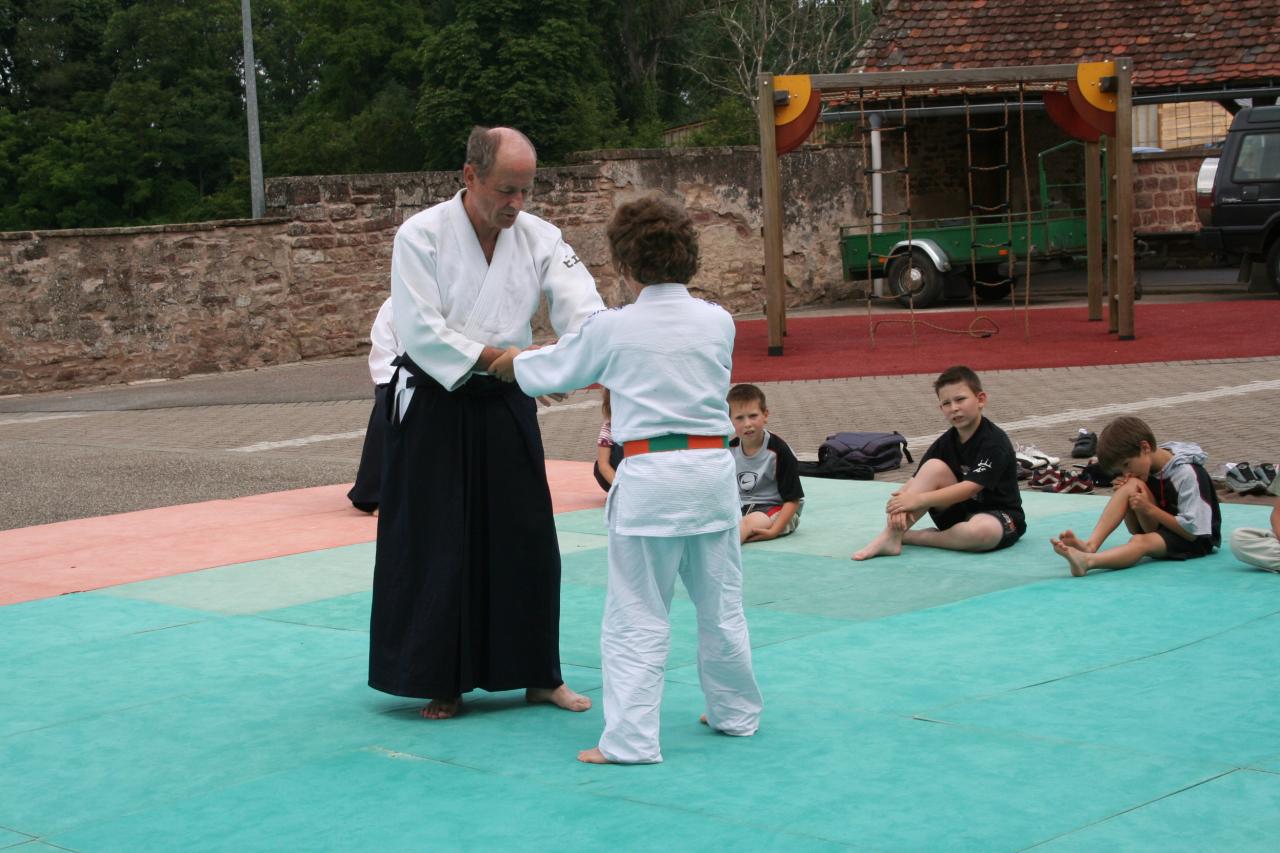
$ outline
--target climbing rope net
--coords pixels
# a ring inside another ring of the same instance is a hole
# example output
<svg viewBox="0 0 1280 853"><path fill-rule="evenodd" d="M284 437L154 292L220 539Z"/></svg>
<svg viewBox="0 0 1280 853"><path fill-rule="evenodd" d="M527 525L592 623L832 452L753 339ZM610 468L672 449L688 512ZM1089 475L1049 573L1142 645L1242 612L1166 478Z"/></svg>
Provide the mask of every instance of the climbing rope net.
<svg viewBox="0 0 1280 853"><path fill-rule="evenodd" d="M894 90L861 89L823 94L824 106L847 107L856 102L862 157L862 191L866 201L866 301L870 340L874 348L877 326L887 323L909 324L914 345L920 325L946 333L982 338L1000 332L996 320L978 313L979 294L985 290L997 298L1006 290L1014 313L1018 308L1017 264L1023 262L1022 301L1024 338L1030 338L1031 250L1033 246L1033 219L1025 118L1027 93L1064 92L1066 83L1014 83L977 86L898 88ZM965 328L948 328L921 319L916 312L916 299L928 279L941 273L915 239L916 223L913 214L911 147L908 103L914 99L933 99L943 97L962 100L965 128L968 241L968 278L974 317ZM872 181L876 175L900 179L903 209L888 213L871 209ZM871 136L875 133L900 135L901 166L872 167ZM888 256L879 254L874 239L887 215L905 232L905 243ZM1015 118L1022 166L1023 208L1020 215L1013 210L1012 123ZM909 319L873 318L873 302L895 300L909 309ZM989 103L997 97L999 122L992 124L975 122L974 101ZM872 286L876 257L882 260L892 293L877 297ZM872 127L870 113L896 117L896 124ZM995 139L995 145L974 145L979 139ZM992 264L989 259L993 251L1001 261ZM983 176L996 179L975 182Z"/></svg>

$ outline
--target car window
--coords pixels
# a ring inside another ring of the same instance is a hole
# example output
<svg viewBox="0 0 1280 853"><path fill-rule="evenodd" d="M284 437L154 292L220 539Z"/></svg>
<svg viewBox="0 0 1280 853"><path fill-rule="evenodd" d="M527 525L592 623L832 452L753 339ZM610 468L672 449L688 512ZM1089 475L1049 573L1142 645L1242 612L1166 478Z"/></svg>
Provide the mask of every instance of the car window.
<svg viewBox="0 0 1280 853"><path fill-rule="evenodd" d="M1280 132L1246 134L1243 138L1233 174L1233 180L1237 182L1262 181L1280 181Z"/></svg>

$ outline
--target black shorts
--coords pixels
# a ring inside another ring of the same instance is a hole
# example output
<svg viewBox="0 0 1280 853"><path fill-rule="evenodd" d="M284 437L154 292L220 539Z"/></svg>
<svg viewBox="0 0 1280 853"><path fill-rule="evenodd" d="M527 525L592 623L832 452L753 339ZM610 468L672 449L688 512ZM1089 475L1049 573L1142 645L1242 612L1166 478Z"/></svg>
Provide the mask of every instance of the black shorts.
<svg viewBox="0 0 1280 853"><path fill-rule="evenodd" d="M1187 540L1175 532L1161 526L1157 531L1165 543L1166 551L1164 559L1183 561L1203 557L1211 554L1215 546L1210 536L1206 535L1197 536L1194 540Z"/></svg>
<svg viewBox="0 0 1280 853"><path fill-rule="evenodd" d="M945 530L969 519L978 514L987 514L996 518L1001 524L1002 536L999 542L989 550L993 551L1004 549L1015 543L1025 532L1025 522L1020 523L1018 518L1004 510L985 509L968 502L964 502L939 510L929 510L929 516L939 530Z"/></svg>

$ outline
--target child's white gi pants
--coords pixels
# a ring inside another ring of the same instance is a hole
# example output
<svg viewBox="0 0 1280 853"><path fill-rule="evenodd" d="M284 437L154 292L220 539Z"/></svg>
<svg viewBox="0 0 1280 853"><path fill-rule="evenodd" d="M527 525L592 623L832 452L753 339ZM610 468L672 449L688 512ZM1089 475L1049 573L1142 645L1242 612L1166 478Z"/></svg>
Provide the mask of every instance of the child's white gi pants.
<svg viewBox="0 0 1280 853"><path fill-rule="evenodd" d="M742 604L742 570L737 525L720 532L677 537L628 536L610 532L608 586L601 639L605 728L598 746L608 760L620 763L656 763L662 760L659 742L660 710L670 635L669 614L676 575L681 577L696 608L698 627L698 669L709 726L727 734L747 737L757 730L763 701L753 673L748 631Z"/></svg>
<svg viewBox="0 0 1280 853"><path fill-rule="evenodd" d="M1271 530L1252 528L1239 528L1232 532L1229 542L1230 548L1234 555L1243 562L1273 572L1280 572L1280 542Z"/></svg>

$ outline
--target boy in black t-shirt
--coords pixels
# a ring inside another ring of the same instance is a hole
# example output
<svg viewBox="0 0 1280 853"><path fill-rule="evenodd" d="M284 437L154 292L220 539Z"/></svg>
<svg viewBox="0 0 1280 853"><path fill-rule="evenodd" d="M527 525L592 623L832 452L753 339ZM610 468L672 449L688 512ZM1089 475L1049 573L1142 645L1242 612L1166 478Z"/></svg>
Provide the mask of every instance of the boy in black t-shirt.
<svg viewBox="0 0 1280 853"><path fill-rule="evenodd" d="M952 425L925 453L913 478L893 493L885 509L888 517L884 530L853 556L854 561L899 554L903 544L976 552L991 551L1012 545L1026 530L1017 478L1018 468L1012 444L1006 433L981 415L988 399L975 372L966 366L954 366L941 373L933 385L942 411ZM910 529L926 510L937 527L923 530Z"/></svg>
<svg viewBox="0 0 1280 853"><path fill-rule="evenodd" d="M769 540L792 533L798 525L804 497L796 458L786 442L766 429L769 414L763 391L755 385L739 384L730 389L727 398L736 435L729 445L735 461L742 517L739 530L741 543Z"/></svg>

